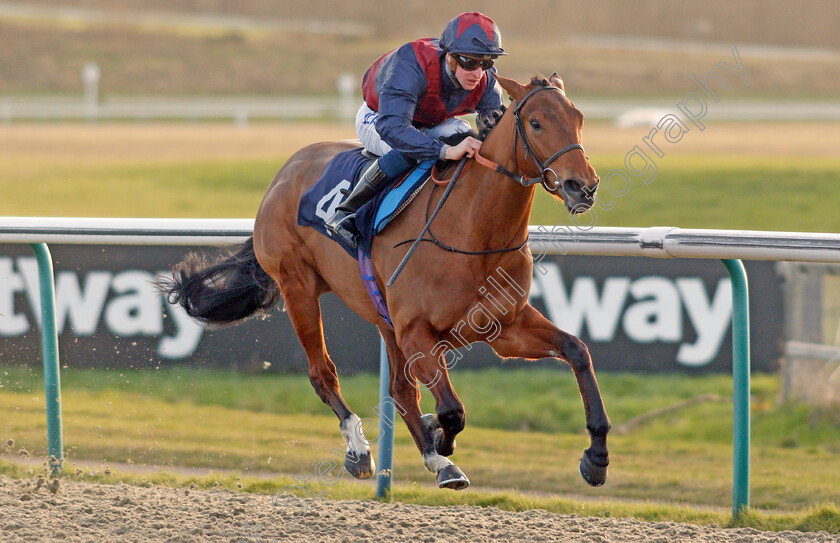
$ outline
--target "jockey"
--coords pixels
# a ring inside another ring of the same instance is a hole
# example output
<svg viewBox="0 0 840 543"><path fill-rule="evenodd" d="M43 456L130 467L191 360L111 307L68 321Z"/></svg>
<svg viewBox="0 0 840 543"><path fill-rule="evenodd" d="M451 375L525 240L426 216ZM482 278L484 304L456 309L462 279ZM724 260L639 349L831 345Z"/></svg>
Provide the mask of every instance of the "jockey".
<svg viewBox="0 0 840 543"><path fill-rule="evenodd" d="M488 117L502 107L502 95L495 78L494 59L506 54L502 48L499 30L490 18L478 12L469 12L457 16L447 24L439 40L426 38L411 42L380 57L365 74L362 85L364 101L357 114L355 127L365 149L380 157L369 166L350 195L338 206L335 215L325 223L328 229L355 247L357 233L354 213L387 182L405 172L418 161L434 159L456 160L465 156L472 157L480 149L481 141L469 136L455 146L446 145L440 139L470 130L470 125L456 116L475 112Z"/></svg>

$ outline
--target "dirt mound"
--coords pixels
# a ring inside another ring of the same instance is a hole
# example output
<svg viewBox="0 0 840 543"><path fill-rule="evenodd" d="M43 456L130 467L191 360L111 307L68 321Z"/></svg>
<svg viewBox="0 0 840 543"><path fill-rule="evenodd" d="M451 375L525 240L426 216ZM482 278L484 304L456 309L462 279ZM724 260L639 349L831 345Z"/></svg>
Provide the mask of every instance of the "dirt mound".
<svg viewBox="0 0 840 543"><path fill-rule="evenodd" d="M585 541L608 542L655 541L670 542L836 542L836 537L825 533L773 532L671 523L652 523L616 518L593 518L554 514L543 511L509 512L496 509L465 506L435 507L366 501L293 500L272 505L270 496L236 493L226 490L199 490L82 483L63 480L52 488L38 479L17 480L0 475L0 532L6 542L63 540L72 542L129 541L322 541L328 542L357 541Z"/></svg>

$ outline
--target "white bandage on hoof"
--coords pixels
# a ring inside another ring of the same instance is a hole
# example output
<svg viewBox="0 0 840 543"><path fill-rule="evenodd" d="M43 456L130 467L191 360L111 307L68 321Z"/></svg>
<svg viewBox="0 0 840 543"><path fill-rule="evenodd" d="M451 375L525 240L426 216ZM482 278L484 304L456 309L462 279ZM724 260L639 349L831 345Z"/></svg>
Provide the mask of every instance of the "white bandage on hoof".
<svg viewBox="0 0 840 543"><path fill-rule="evenodd" d="M370 451L369 443L362 431L362 421L356 414L352 414L340 423L340 430L349 450L355 454L360 455Z"/></svg>
<svg viewBox="0 0 840 543"><path fill-rule="evenodd" d="M436 474L445 467L454 464L449 459L436 453L423 454L424 464L427 470Z"/></svg>

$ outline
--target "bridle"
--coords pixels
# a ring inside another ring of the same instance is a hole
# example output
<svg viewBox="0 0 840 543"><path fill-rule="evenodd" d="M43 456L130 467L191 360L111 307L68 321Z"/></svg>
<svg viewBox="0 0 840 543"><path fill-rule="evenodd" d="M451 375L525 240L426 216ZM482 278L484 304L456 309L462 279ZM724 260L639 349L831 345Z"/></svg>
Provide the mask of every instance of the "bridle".
<svg viewBox="0 0 840 543"><path fill-rule="evenodd" d="M556 172L549 167L557 158L573 150L578 149L585 153L581 143L569 144L553 154L545 162L541 159L528 138L520 113L522 106L537 92L554 89L563 92L559 87L547 85L535 88L528 92L514 108L513 113L515 117L517 138L522 140L526 150L526 156L530 156L542 174L539 178L528 178L514 174L498 164L487 159L476 153L474 157L478 163L510 178L526 188L541 182L549 192L555 193L560 184L549 186L546 176L546 172L551 172L557 180ZM466 162L466 157L463 157L451 179L444 183L434 180L438 185L446 184L447 188L419 236L414 240L406 240L396 244L394 248L414 242L386 285L391 287L420 242L430 242L447 251L468 255L485 255L505 253L520 250L528 244L529 236L518 246L496 249L477 251L464 250L442 243L435 237L430 228L433 221L443 204L446 200ZM428 210L432 200L432 193L430 193L426 213L428 217ZM517 139L514 139L514 158L517 153ZM423 237L428 232L430 238Z"/></svg>
<svg viewBox="0 0 840 543"><path fill-rule="evenodd" d="M554 175L555 180L559 179L555 171L549 167L559 157L578 148L585 153L583 146L578 143L567 145L556 152L543 162L528 138L521 116L520 110L533 95L541 91L554 89L563 92L559 87L547 85L535 88L528 92L516 105L513 110L517 138L521 139L526 151L526 156L530 156L542 175L538 177L530 178L515 174L498 164L476 153L475 157L476 161L485 166L512 179L524 187L529 187L540 182L549 192L554 192L560 185L549 186L545 173L550 172ZM514 144L514 156L516 156L516 138Z"/></svg>

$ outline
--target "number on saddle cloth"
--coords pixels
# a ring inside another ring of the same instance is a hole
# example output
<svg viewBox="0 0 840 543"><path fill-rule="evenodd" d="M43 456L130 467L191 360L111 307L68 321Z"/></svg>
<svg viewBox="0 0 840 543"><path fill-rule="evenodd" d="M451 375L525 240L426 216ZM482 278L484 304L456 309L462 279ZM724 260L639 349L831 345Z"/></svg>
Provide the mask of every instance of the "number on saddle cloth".
<svg viewBox="0 0 840 543"><path fill-rule="evenodd" d="M336 209L357 184L359 178L371 162L362 153L362 149L358 148L337 154L330 163L321 178L302 196L298 212L298 225L312 227L337 243L354 258L358 258L357 251L346 245L338 238L329 236L324 223L335 214ZM363 205L356 213L356 224L360 234L359 246L369 256L372 238L381 231L405 208L427 179L434 161L427 161L420 164L403 178L391 181L369 202Z"/></svg>

